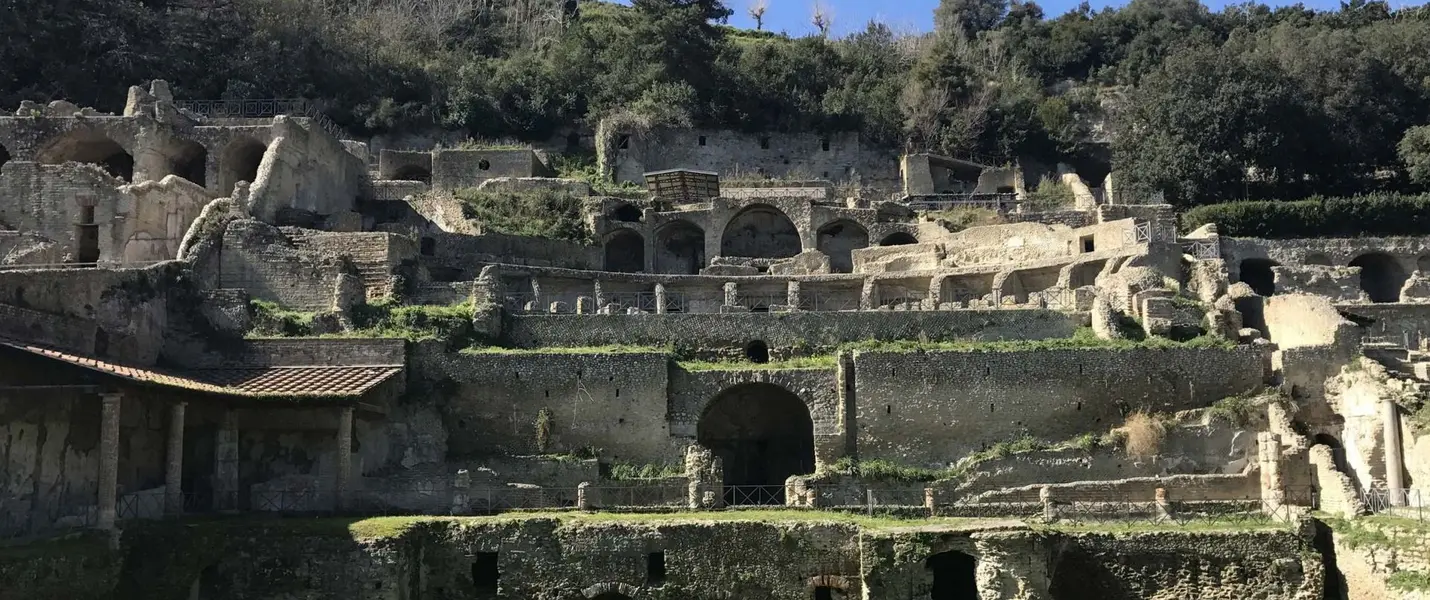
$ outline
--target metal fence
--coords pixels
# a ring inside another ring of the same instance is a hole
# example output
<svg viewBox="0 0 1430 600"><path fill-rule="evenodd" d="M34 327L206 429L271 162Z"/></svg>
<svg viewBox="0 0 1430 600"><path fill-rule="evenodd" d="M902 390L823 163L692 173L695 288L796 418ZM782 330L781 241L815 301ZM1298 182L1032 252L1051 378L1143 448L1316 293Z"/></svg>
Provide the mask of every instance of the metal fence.
<svg viewBox="0 0 1430 600"><path fill-rule="evenodd" d="M177 107L208 118L265 118L280 115L286 115L310 118L323 130L339 140L352 138L344 130L333 122L313 103L305 99L246 99L228 100L196 100L174 101Z"/></svg>
<svg viewBox="0 0 1430 600"><path fill-rule="evenodd" d="M659 309L659 298L654 292L604 293L601 298L602 305L597 305L595 296L554 295L526 293L506 294L504 302L505 308L511 312L521 314L576 314L581 298L587 298L590 305L592 314L608 306L614 306L613 313L622 314L633 308L645 313L656 313ZM679 313L688 311L688 305L684 296L678 293L665 293L665 313Z"/></svg>
<svg viewBox="0 0 1430 600"><path fill-rule="evenodd" d="M1215 260L1221 258L1219 245L1218 242L1211 240L1191 239L1181 241L1183 253L1191 256L1195 259L1200 261L1205 260Z"/></svg>
<svg viewBox="0 0 1430 600"><path fill-rule="evenodd" d="M1362 492L1360 496L1363 504L1369 512L1412 519L1419 521L1426 521L1430 516L1427 512L1426 501L1430 499L1425 497L1420 489L1375 489Z"/></svg>
<svg viewBox="0 0 1430 600"><path fill-rule="evenodd" d="M858 293L833 293L807 292L801 291L799 296L800 310L820 312L856 311L861 309L861 301Z"/></svg>
<svg viewBox="0 0 1430 600"><path fill-rule="evenodd" d="M1425 348L1427 341L1423 331L1417 330L1413 332L1399 329L1391 329L1384 319L1377 325L1373 326L1362 336L1362 344L1372 344L1389 345L1414 350L1420 350Z"/></svg>
<svg viewBox="0 0 1430 600"><path fill-rule="evenodd" d="M1016 195L1009 193L985 193L977 194L947 194L910 197L909 202L910 207L918 210L933 211L949 210L959 208L979 208L1003 212L1017 209L1020 203L1016 199Z"/></svg>

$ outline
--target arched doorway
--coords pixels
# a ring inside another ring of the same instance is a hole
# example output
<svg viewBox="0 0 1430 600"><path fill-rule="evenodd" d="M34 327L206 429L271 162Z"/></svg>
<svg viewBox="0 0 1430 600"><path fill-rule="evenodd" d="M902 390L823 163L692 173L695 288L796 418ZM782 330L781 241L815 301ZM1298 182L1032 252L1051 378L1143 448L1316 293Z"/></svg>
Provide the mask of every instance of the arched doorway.
<svg viewBox="0 0 1430 600"><path fill-rule="evenodd" d="M884 237L879 243L880 246L892 246L917 244L918 240L911 234L904 232L894 232Z"/></svg>
<svg viewBox="0 0 1430 600"><path fill-rule="evenodd" d="M747 383L732 387L722 392L708 405L697 426L698 443L723 460L726 504L784 504L784 481L790 476L812 473L815 467L813 425L808 408L798 396L779 386L768 383Z"/></svg>
<svg viewBox="0 0 1430 600"><path fill-rule="evenodd" d="M980 600L976 576L977 558L955 550L931 555L925 562L925 567L932 576L932 588L929 596L929 600Z"/></svg>
<svg viewBox="0 0 1430 600"><path fill-rule="evenodd" d="M629 229L620 229L610 234L605 245L605 270L613 272L625 272L632 273L644 271L644 239L636 232Z"/></svg>
<svg viewBox="0 0 1430 600"><path fill-rule="evenodd" d="M761 340L754 340L745 346L745 353L747 360L756 363L765 363L769 362L769 350L767 344Z"/></svg>
<svg viewBox="0 0 1430 600"><path fill-rule="evenodd" d="M623 204L611 212L609 216L612 220L623 222L641 222L642 211L638 208L630 204Z"/></svg>
<svg viewBox="0 0 1430 600"><path fill-rule="evenodd" d="M220 167L221 171L219 194L229 194L233 189L234 185L241 181L253 183L257 176L258 171L267 150L267 146L252 138L245 137L230 142L221 155Z"/></svg>
<svg viewBox="0 0 1430 600"><path fill-rule="evenodd" d="M190 140L182 140L177 143L171 154L170 169L173 174L201 186L206 186L207 178L207 150L202 145Z"/></svg>
<svg viewBox="0 0 1430 600"><path fill-rule="evenodd" d="M396 180L407 181L418 181L430 184L431 180L431 171L424 167L419 165L405 165L397 170L392 177Z"/></svg>
<svg viewBox="0 0 1430 600"><path fill-rule="evenodd" d="M852 251L867 247L869 243L868 232L858 223L847 220L839 220L821 227L817 234L817 248L830 258L831 271L839 273L852 273Z"/></svg>
<svg viewBox="0 0 1430 600"><path fill-rule="evenodd" d="M721 256L761 258L785 258L795 256L803 250L800 235L793 222L777 208L767 205L754 205L746 208L729 221L722 236Z"/></svg>
<svg viewBox="0 0 1430 600"><path fill-rule="evenodd" d="M659 273L682 274L698 274L705 265L705 232L697 226L687 221L674 221L662 227L656 232L657 242L655 261L655 270Z"/></svg>
<svg viewBox="0 0 1430 600"><path fill-rule="evenodd" d="M99 131L81 129L73 130L56 140L36 155L37 162L48 164L60 164L72 161L99 165L111 175L127 182L132 181L133 177L134 160L131 154L118 143Z"/></svg>
<svg viewBox="0 0 1430 600"><path fill-rule="evenodd" d="M1375 252L1359 256L1350 262L1349 266L1361 268L1361 286L1372 302L1379 303L1399 302L1400 292L1408 276L1404 269L1394 257L1384 253Z"/></svg>
<svg viewBox="0 0 1430 600"><path fill-rule="evenodd" d="M1275 291L1274 273L1272 267L1280 265L1274 261L1261 258L1248 258L1241 261L1239 267L1239 281L1247 284L1259 295L1265 297L1273 295Z"/></svg>

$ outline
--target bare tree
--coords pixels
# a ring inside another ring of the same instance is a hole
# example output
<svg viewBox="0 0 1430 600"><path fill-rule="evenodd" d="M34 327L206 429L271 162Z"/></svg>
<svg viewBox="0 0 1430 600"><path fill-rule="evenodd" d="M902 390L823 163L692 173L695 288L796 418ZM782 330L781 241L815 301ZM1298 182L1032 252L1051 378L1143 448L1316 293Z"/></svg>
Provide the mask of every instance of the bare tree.
<svg viewBox="0 0 1430 600"><path fill-rule="evenodd" d="M833 24L833 16L827 5L821 0L815 0L812 10L812 22L819 31L821 36L828 37Z"/></svg>
<svg viewBox="0 0 1430 600"><path fill-rule="evenodd" d="M768 8L768 0L751 0L748 10L748 14L755 20L757 26L757 30L762 30L763 26L763 18Z"/></svg>
<svg viewBox="0 0 1430 600"><path fill-rule="evenodd" d="M907 151L926 151L935 147L943 118L947 110L951 97L950 93L946 88L918 83L912 83L904 88L899 99L899 108L905 119L905 128L907 135Z"/></svg>

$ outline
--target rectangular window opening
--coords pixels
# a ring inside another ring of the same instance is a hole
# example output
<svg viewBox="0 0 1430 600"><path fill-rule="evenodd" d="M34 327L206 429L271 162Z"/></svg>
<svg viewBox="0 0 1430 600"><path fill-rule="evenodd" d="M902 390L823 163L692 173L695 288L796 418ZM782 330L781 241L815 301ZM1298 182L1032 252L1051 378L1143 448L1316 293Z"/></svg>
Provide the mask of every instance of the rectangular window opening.
<svg viewBox="0 0 1430 600"><path fill-rule="evenodd" d="M662 550L657 552L652 552L647 555L647 580L649 584L660 584L665 580L666 574L665 554Z"/></svg>
<svg viewBox="0 0 1430 600"><path fill-rule="evenodd" d="M472 567L472 576L474 587L478 592L497 592L499 581L498 554L494 552L477 552Z"/></svg>
<svg viewBox="0 0 1430 600"><path fill-rule="evenodd" d="M760 137L760 147L763 149L770 149L770 139L767 135L766 137Z"/></svg>
<svg viewBox="0 0 1430 600"><path fill-rule="evenodd" d="M1094 236L1089 235L1081 238L1081 247L1083 253L1090 253L1095 251L1095 245Z"/></svg>
<svg viewBox="0 0 1430 600"><path fill-rule="evenodd" d="M618 149L623 150L629 149L630 143L630 136L625 134L618 136L617 145Z"/></svg>
<svg viewBox="0 0 1430 600"><path fill-rule="evenodd" d="M703 135L698 137L698 145L701 146L706 146L707 144L707 140L706 136L703 136Z"/></svg>
<svg viewBox="0 0 1430 600"><path fill-rule="evenodd" d="M830 151L830 141L827 137L821 140L821 145L822 151L826 152Z"/></svg>

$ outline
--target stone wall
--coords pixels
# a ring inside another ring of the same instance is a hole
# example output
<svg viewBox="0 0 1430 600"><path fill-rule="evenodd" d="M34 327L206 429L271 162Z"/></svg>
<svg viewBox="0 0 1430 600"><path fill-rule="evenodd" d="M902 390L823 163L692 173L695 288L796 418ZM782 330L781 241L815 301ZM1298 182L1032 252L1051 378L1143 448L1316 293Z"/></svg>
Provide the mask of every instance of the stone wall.
<svg viewBox="0 0 1430 600"><path fill-rule="evenodd" d="M857 416L859 458L882 459L902 464L941 465L994 444L1029 435L1048 441L1063 441L1087 432L1102 432L1119 425L1131 411L1168 412L1202 407L1261 386L1266 378L1260 348L1242 347L1231 350L1212 349L1058 350L1019 352L930 352L918 353L856 352L855 406L847 410Z"/></svg>
<svg viewBox="0 0 1430 600"><path fill-rule="evenodd" d="M603 255L601 248L567 241L492 233L473 236L441 233L431 233L431 254L424 253L420 260L432 271L435 279L447 281L472 280L478 275L482 265L497 263L571 269L598 269L602 267Z"/></svg>
<svg viewBox="0 0 1430 600"><path fill-rule="evenodd" d="M447 391L445 401L439 404L452 456L499 454L513 455L572 452L593 448L602 449L602 459L638 462L665 462L681 456L671 445L667 420L668 356L654 353L581 354L536 353L508 353L453 354L421 352L411 358L412 374ZM536 421L543 408L550 414L550 446L538 448Z"/></svg>
<svg viewBox="0 0 1430 600"><path fill-rule="evenodd" d="M674 447L679 448L697 443L699 424L714 400L723 392L745 384L762 383L775 385L798 396L812 418L816 465L831 463L846 454L845 433L839 403L835 370L831 369L732 370L687 371L679 369L672 370L669 406L669 431Z"/></svg>
<svg viewBox="0 0 1430 600"><path fill-rule="evenodd" d="M505 319L503 334L506 342L516 347L593 346L606 344L671 345L701 349L741 348L758 339L775 351L791 351L801 348L827 347L864 340L1009 340L1069 337L1082 321L1077 314L1028 309L1024 310L993 310L889 312L885 311L634 315L510 315Z"/></svg>
<svg viewBox="0 0 1430 600"><path fill-rule="evenodd" d="M357 200L370 193L366 163L351 153L337 140L321 130L310 120L295 120L280 116L273 119L273 140L266 150L257 174L250 188L249 210L256 218L273 223L281 209L295 209L322 215L329 215L353 210Z"/></svg>
<svg viewBox="0 0 1430 600"><path fill-rule="evenodd" d="M184 366L192 368L227 368L281 366L350 366L403 365L405 361L406 341L401 339L256 339L229 346L206 353L180 357Z"/></svg>
<svg viewBox="0 0 1430 600"><path fill-rule="evenodd" d="M255 221L239 220L229 224L223 236L218 287L245 289L255 299L270 301L292 309L319 311L333 309L340 276L349 268L339 261L297 248L277 229Z"/></svg>
<svg viewBox="0 0 1430 600"><path fill-rule="evenodd" d="M1337 304L1334 308L1345 313L1371 320L1363 329L1366 335L1399 343L1409 342L1409 347L1419 348L1418 340L1430 338L1430 305L1393 303L1395 304Z"/></svg>
<svg viewBox="0 0 1430 600"><path fill-rule="evenodd" d="M641 134L618 132L614 156L603 156L603 164L613 166L617 181L644 183L643 174L647 172L682 168L716 172L726 177L758 175L776 178L818 178L838 182L856 182L879 191L883 198L902 188L898 158L892 150L873 147L862 141L857 133L847 132L829 134L799 133L766 133L754 134L723 130L691 130L661 129ZM621 148L619 138L625 138L626 146Z"/></svg>
<svg viewBox="0 0 1430 600"><path fill-rule="evenodd" d="M547 175L546 170L532 149L500 150L476 150L441 149L432 151L432 188L450 190L474 187L489 179L500 177L531 177Z"/></svg>
<svg viewBox="0 0 1430 600"><path fill-rule="evenodd" d="M1169 502L1200 502L1257 501L1261 499L1260 483L1258 477L1241 474L1230 475L1173 475L1162 477L1141 477L1103 481L1082 481L1054 484L1024 486L980 494L975 502L988 503L1006 502L1029 503L1039 502L1043 488L1047 488L1056 502L1153 502L1158 489L1164 489Z"/></svg>
<svg viewBox="0 0 1430 600"><path fill-rule="evenodd" d="M107 355L121 357L129 364L153 364L163 349L165 330L184 325L171 319L168 295L184 291L184 285L175 285L183 275L182 263L169 262L141 269L104 269L0 271L0 302L21 308L90 322L105 331ZM95 346L74 348L62 340L35 339L27 336L25 341L61 343L68 349L93 355Z"/></svg>

